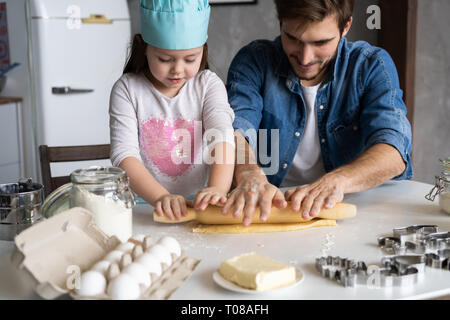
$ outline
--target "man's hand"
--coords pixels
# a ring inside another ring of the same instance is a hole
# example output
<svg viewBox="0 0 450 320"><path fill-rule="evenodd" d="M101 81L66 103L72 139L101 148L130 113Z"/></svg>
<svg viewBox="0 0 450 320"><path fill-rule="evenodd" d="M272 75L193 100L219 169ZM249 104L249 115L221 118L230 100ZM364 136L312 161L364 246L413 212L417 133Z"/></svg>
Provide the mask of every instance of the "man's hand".
<svg viewBox="0 0 450 320"><path fill-rule="evenodd" d="M154 208L158 216L167 216L171 220L180 220L182 216L187 216L187 206L192 207L192 203L188 201L181 195L166 194L156 200Z"/></svg>
<svg viewBox="0 0 450 320"><path fill-rule="evenodd" d="M322 208L331 209L338 203L342 202L344 197L345 187L347 180L344 176L335 173L331 173L324 176L312 184L302 186L286 191L285 196L287 200L291 202L292 209L296 212L302 212L303 219L311 219L318 216Z"/></svg>
<svg viewBox="0 0 450 320"><path fill-rule="evenodd" d="M226 203L227 199L227 193L223 190L217 187L211 187L201 190L196 196L194 202L194 209L202 211L206 209L209 204L215 205L222 206Z"/></svg>
<svg viewBox="0 0 450 320"><path fill-rule="evenodd" d="M274 205L281 210L287 206L283 193L276 187L268 182L266 177L261 170L252 170L241 174L240 182L237 186L231 193L222 211L224 215L232 213L235 218L239 218L244 213L243 225L247 226L251 224L255 211L256 207L259 206L261 215L260 214L261 221L266 221L270 214L272 205Z"/></svg>

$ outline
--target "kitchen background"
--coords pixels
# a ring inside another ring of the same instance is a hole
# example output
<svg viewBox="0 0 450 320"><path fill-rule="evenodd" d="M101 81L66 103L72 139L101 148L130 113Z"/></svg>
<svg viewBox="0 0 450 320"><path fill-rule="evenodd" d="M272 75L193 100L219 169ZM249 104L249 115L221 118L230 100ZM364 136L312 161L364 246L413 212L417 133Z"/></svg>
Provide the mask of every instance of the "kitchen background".
<svg viewBox="0 0 450 320"><path fill-rule="evenodd" d="M433 184L435 176L441 171L438 159L450 156L450 73L450 38L447 33L450 28L450 2L446 0L419 0L416 58L416 90L415 94L416 104L414 115L414 151L413 162L415 173L414 180ZM40 117L34 114L29 73L26 18L25 13L25 0L6 0L11 64L18 61L21 65L8 74L6 85L0 94L1 97L19 97L23 99L19 105L21 112L22 137L18 136L16 124L8 119L13 117L14 108L0 110L0 183L15 182L21 174L21 166L24 170L23 175L39 181L39 159L36 146L36 139L33 135L33 119ZM259 0L256 5L230 5L213 7L209 30L210 66L225 81L228 66L234 56L240 48L255 39L272 39L279 34L279 26L276 16L273 0ZM378 43L378 30L369 30L366 26L366 19L370 16L365 12L369 6L379 2L374 0L357 0L354 16L354 23L348 38L352 40L365 40L375 45ZM131 30L130 37L140 29L139 0L128 0L129 15L131 20ZM22 139L24 153L20 157L18 140ZM86 130L86 124L79 123L79 130ZM86 38L86 46L96 40ZM77 4L77 0L71 2Z"/></svg>

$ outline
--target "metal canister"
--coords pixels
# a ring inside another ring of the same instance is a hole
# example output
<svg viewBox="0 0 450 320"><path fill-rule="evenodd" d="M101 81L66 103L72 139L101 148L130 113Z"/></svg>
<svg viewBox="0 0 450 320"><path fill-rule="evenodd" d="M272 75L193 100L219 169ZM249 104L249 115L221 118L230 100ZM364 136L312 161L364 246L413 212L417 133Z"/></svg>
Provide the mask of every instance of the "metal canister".
<svg viewBox="0 0 450 320"><path fill-rule="evenodd" d="M0 240L14 240L15 236L25 229L40 221L41 219L40 208L44 198L43 186L38 183L33 183L31 179L26 180L21 180L17 183L4 184L0 184Z"/></svg>

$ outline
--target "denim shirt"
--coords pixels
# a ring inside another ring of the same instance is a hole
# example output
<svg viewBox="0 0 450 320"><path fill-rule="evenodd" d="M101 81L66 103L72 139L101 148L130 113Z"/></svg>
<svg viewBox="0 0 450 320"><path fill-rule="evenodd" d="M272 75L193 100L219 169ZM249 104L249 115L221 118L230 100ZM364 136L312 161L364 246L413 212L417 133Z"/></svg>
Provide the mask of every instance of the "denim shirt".
<svg viewBox="0 0 450 320"><path fill-rule="evenodd" d="M402 99L403 92L400 88L398 76L394 62L386 51L362 41L351 43L344 37L340 41L336 58L332 61L326 78L319 89L316 99L316 109L320 144L324 168L328 172L349 163L366 150L377 144L387 144L397 149L406 164L406 170L394 180L411 179L413 175L410 156L412 149L412 141L411 126L406 116L406 107ZM299 79L292 70L288 59L282 48L280 36L273 41L259 40L253 42L241 49L233 60L228 73L227 86L229 101L235 113L234 129L244 134L253 150L258 154L258 163L265 171L271 184L280 186L290 168L303 135L306 121L306 109Z"/></svg>

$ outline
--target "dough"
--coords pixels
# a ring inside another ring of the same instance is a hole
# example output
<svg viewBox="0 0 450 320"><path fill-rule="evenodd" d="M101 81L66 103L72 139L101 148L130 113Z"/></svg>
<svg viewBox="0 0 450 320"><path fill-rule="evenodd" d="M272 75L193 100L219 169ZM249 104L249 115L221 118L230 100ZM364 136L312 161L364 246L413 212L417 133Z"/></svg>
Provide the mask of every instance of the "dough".
<svg viewBox="0 0 450 320"><path fill-rule="evenodd" d="M239 218L235 218L230 214L225 216L221 213L222 208L214 206L210 206L204 211L196 211L193 209L188 209L188 217L183 217L180 221L174 220L170 220L166 217L159 217L154 211L154 221L164 223L178 223L195 220L200 223L205 224L217 225L221 224L225 225L236 224L242 224L243 215ZM301 214L291 210L289 202L287 208L283 209L279 209L275 207L272 208L268 221L263 222L259 219L260 213L259 207L257 208L251 224L268 224L291 223L299 223L309 221L302 218ZM330 209L323 209L319 214L318 218L334 220L338 220L350 218L356 216L356 205L341 203Z"/></svg>
<svg viewBox="0 0 450 320"><path fill-rule="evenodd" d="M195 233L210 234L241 234L262 233L285 232L303 230L312 228L316 227L327 226L336 226L337 224L335 220L321 219L317 219L306 222L300 223L293 223L289 224L285 223L279 224L253 224L247 227L243 226L242 224L228 225L210 225L198 224L193 227L191 231Z"/></svg>
<svg viewBox="0 0 450 320"><path fill-rule="evenodd" d="M294 267L269 258L254 252L251 252L223 261L220 267L219 272L223 278L238 285L238 286L259 291L269 290L282 287L294 283L296 280L296 272Z"/></svg>

